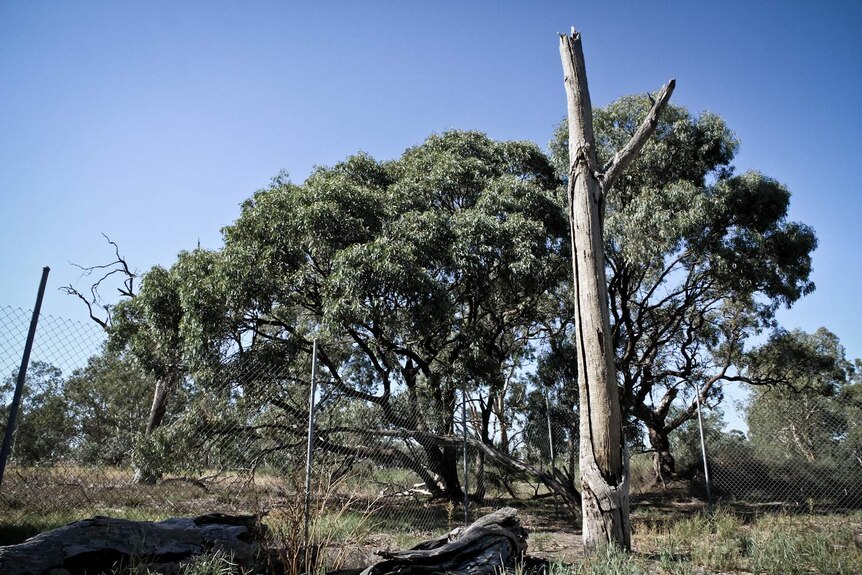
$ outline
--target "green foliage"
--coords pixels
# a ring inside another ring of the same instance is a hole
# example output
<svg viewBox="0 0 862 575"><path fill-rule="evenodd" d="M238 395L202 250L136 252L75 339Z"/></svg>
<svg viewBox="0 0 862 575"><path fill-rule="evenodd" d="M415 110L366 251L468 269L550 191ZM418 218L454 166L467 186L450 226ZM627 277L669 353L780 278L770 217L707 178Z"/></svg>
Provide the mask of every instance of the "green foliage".
<svg viewBox="0 0 862 575"><path fill-rule="evenodd" d="M564 445L577 445L579 434L577 364L577 354L572 334L564 333L559 337L549 337L549 347L537 357L535 372L530 379L535 389L528 394L526 404L523 408L526 418L525 430L528 442L541 449L547 450L547 422L549 414L556 454L562 453Z"/></svg>
<svg viewBox="0 0 862 575"><path fill-rule="evenodd" d="M836 336L823 327L813 334L798 331L777 333L750 357L749 370L767 382L778 381L787 385L754 388L752 398L747 408L747 416L753 444L762 452L784 458L801 458L810 461L826 458L842 461L848 459L852 460L862 452L856 424L862 414L862 405L858 401L860 385L855 366L845 358L845 353Z"/></svg>
<svg viewBox="0 0 862 575"><path fill-rule="evenodd" d="M332 167L319 167L300 185L281 174L243 203L239 219L223 229L224 249L183 251L171 268L155 267L144 276L139 295L113 308L111 349L125 349L154 380L194 386L175 431L165 430L138 448L141 462L167 458L188 468L186 455L208 449L205 460L254 467L268 453L297 443L312 338L320 341L320 375L329 390L319 413L322 450L354 456L356 444L376 450L385 440L355 434L369 428L453 434L457 397L462 386L476 399L478 437L510 454L509 428L524 426L526 443L541 455L546 414L536 390L553 398L552 419L571 423L553 441L573 446L576 439L577 376L572 346L567 229L560 184L567 167L565 126L551 143L552 161L529 142L496 142L479 133L454 131L432 136L393 161L380 162L361 152ZM809 227L787 220L790 192L777 181L755 172L735 176L731 163L739 143L720 117L669 106L655 134L606 199L604 220L614 342L629 438L639 437L644 424L661 439L693 419L693 389L711 406L722 401L721 383L745 363L749 337L773 326L776 307L791 304L814 287L809 278L816 239ZM600 161L604 162L626 142L651 105L647 97L632 95L594 112ZM401 452L416 474L427 468L453 496L458 490L453 450L404 438ZM231 456L218 450L229 435L243 442L242 454ZM574 449L568 449L567 471L574 478ZM536 360L537 372L525 378L524 367Z"/></svg>
<svg viewBox="0 0 862 575"><path fill-rule="evenodd" d="M42 361L33 361L28 368L22 392L15 433L12 455L20 464L48 464L65 458L72 450L72 439L74 435L74 423L63 396L63 378L60 369ZM0 396L4 399L0 405L0 436L5 435L11 401L18 375L17 371L0 383Z"/></svg>
<svg viewBox="0 0 862 575"><path fill-rule="evenodd" d="M405 152L397 161L379 163L362 153L330 168L318 168L302 186L279 179L245 203L239 220L224 230L223 270L228 307L247 319L241 328L255 344L249 353L264 353L282 365L303 365L312 331L322 339L323 369L347 398L381 398L372 402L382 425L419 426L441 433L451 433L456 389L465 378L472 387L500 388L504 369L529 352L528 330L540 319L540 303L548 289L559 282L566 269L562 254L565 220L555 198L557 182L545 157L531 144L493 141L476 132L447 132Z"/></svg>
<svg viewBox="0 0 862 575"><path fill-rule="evenodd" d="M450 132L432 136L394 161L380 162L362 153L334 166L317 168L301 186L281 175L243 204L239 220L224 229L224 249L183 252L169 269L157 266L144 275L138 295L113 307L109 346L133 356L148 376L172 390L192 384L191 395L170 398L170 409L182 408L184 413L171 427L140 438L135 461L162 471L212 464L255 467L265 454L297 444L283 435L299 434L312 337L320 339L320 375L333 386L317 417L322 426L338 426L343 430L326 434L319 445L342 453L339 443L357 443L344 428L366 429L368 424L452 433L456 391L465 380L475 393L503 394L503 374L529 357L537 326L547 308L547 293L566 276L566 221L557 199L558 181L548 160L532 143L495 142L478 132ZM455 482L453 451L425 445L430 460L437 462L436 474ZM234 456L222 452L228 436L247 446ZM364 438L365 447L376 447L379 442Z"/></svg>
<svg viewBox="0 0 862 575"><path fill-rule="evenodd" d="M839 394L858 376L855 366L846 359L844 349L836 335L825 328L820 328L813 335L799 330L789 331L777 330L766 343L748 355L746 365L747 371L760 383L781 387L784 392L792 394L797 391L804 391L823 396L834 396Z"/></svg>
<svg viewBox="0 0 862 575"><path fill-rule="evenodd" d="M859 429L862 419L861 384L859 377L859 360L853 365L846 359L844 349L834 334L823 328L812 334L799 331L777 333L752 356L749 365L750 372L768 382L778 381L785 384L752 388L752 395L746 409L751 443L758 457L778 475L789 476L797 485L797 491L818 495L825 477L832 482L839 482L857 475L862 463L862 436ZM855 492L858 484L847 487Z"/></svg>
<svg viewBox="0 0 862 575"><path fill-rule="evenodd" d="M64 383L63 395L75 427L75 454L78 461L89 464L118 465L129 464L135 440L145 427L152 394L150 380L134 360L121 354L106 351L102 354L91 357L86 367L73 373Z"/></svg>
<svg viewBox="0 0 862 575"><path fill-rule="evenodd" d="M790 192L780 183L755 171L735 176L731 162L740 144L721 118L708 112L695 117L682 107L671 105L662 113L655 135L647 141L641 153L606 197L604 225L612 327L622 390L622 404L629 416L641 420L660 440L694 416L693 389L711 404L721 402L721 383L731 377L730 367L745 365L745 345L750 337L772 327L777 306L790 305L815 288L809 278L816 239L810 227L787 220ZM652 104L647 96L629 96L593 112L599 159L603 164L633 133ZM568 161L566 124L561 124L551 147L559 174Z"/></svg>
<svg viewBox="0 0 862 575"><path fill-rule="evenodd" d="M221 349L212 340L223 333L223 323L229 320L225 306L225 296L220 275L218 252L196 249L189 252L181 252L175 264L168 269L156 265L144 275L137 296L121 302L112 308L112 322L110 330L109 348L114 351L128 350L148 373L157 379L177 378L189 370L216 362L221 358Z"/></svg>

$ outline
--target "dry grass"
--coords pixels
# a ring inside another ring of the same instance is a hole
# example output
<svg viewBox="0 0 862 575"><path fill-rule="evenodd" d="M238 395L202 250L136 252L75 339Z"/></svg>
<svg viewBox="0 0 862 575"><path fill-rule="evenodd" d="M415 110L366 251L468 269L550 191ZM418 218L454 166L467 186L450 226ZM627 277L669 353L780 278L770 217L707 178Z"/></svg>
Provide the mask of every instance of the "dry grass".
<svg viewBox="0 0 862 575"><path fill-rule="evenodd" d="M333 481L324 476L314 491L310 544L304 541L302 482L294 478L228 473L190 478L170 477L156 485L133 485L130 470L68 466L48 468L12 468L7 471L0 497L0 545L15 543L40 532L98 514L142 520L216 512L233 513L261 513L273 536L272 547L286 554L278 560L305 569L304 548L314 548L316 565L352 567L367 564L375 560L374 552L410 547L463 523L463 509L457 505L431 501L408 490L415 478L397 470ZM806 507L791 510L740 505L704 512L702 502L692 498L684 486L677 486L661 495L643 493L635 497L633 555L616 551L584 560L577 523L552 497L513 501L510 497L491 498L470 510L472 519L507 504L519 508L523 524L531 531L530 552L556 561L558 573L654 573L677 574L729 573L800 574L805 573L862 574L862 512L820 513ZM533 486L517 485L519 492L536 492ZM302 556L302 566L293 560Z"/></svg>
<svg viewBox="0 0 862 575"><path fill-rule="evenodd" d="M862 512L823 514L772 512L750 515L741 510L725 507L709 512L682 513L658 518L648 513L635 516L634 548L638 557L659 568L661 573L744 573L789 574L816 573L846 575L862 573L862 550L857 539L862 533Z"/></svg>

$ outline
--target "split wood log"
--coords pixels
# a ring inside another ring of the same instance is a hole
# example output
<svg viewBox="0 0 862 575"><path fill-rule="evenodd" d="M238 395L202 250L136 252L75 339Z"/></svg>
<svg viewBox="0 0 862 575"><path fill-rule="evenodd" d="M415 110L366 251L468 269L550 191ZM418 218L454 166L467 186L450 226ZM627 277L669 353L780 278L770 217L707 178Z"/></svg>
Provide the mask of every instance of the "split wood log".
<svg viewBox="0 0 862 575"><path fill-rule="evenodd" d="M220 550L231 556L238 565L255 566L261 554L262 533L257 517L211 514L192 518L173 518L160 522L140 521L103 517L82 520L38 535L20 544L0 548L0 575L79 575L110 572L119 565L126 565L143 559L159 573L174 573L179 571L181 563L199 555Z"/></svg>
<svg viewBox="0 0 862 575"><path fill-rule="evenodd" d="M429 575L437 573L456 573L468 575L488 575L500 573L508 569L513 569L522 562L527 548L527 531L521 526L515 508L502 508L479 519L466 528L456 530L440 538L424 542L409 550L392 552L378 552L385 559L363 570L360 575Z"/></svg>

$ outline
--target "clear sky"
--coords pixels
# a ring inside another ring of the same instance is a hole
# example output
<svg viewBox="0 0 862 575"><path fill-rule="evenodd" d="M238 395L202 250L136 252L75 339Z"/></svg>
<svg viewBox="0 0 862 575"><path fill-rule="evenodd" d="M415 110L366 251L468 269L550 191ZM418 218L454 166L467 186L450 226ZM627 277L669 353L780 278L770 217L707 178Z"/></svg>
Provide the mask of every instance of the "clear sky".
<svg viewBox="0 0 862 575"><path fill-rule="evenodd" d="M0 215L0 304L31 309L42 266L53 268L42 313L84 320L84 309L56 289L79 278L69 261L93 265L113 256L100 233L117 240L129 262L143 272L154 264L170 265L180 249L221 246L220 228L237 218L239 204L283 168L301 182L315 165L330 165L361 149L380 159L393 158L431 133L453 128L485 130L492 138L533 140L544 148L566 109L556 35L574 25L582 32L593 103L601 106L624 94L656 90L671 77L678 79L673 101L695 112L708 109L723 116L742 141L737 170L758 169L786 184L793 193L791 216L815 227L820 241L814 262L817 291L780 316L787 328L825 326L837 333L852 357L861 356L862 210L862 113L862 2L460 2L349 2L173 1L117 2L0 0Z"/></svg>

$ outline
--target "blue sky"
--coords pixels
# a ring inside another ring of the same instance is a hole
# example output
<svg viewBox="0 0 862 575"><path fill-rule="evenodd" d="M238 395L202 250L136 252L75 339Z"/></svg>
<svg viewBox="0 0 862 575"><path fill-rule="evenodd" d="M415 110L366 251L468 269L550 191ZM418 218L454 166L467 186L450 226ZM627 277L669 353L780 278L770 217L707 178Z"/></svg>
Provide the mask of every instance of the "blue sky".
<svg viewBox="0 0 862 575"><path fill-rule="evenodd" d="M816 292L779 316L786 327L813 330L822 325L837 333L852 357L862 356L858 289L862 279L862 163L860 156L862 73L862 3L854 2L328 2L36 2L9 0L0 3L0 237L0 306L32 307L41 267L53 268L42 313L84 320L84 309L56 288L79 279L70 262L97 264L112 256L100 233L117 240L129 262L142 271L155 264L169 265L181 249L221 246L220 228L236 219L239 204L283 168L301 182L314 165L329 165L361 149L380 159L395 157L430 134L450 128L479 129L498 139L529 139L545 147L566 108L556 35L574 25L582 32L593 103L601 106L624 94L656 90L671 77L678 79L673 101L695 112L708 109L723 116L742 141L737 170L757 169L786 184L793 193L791 217L814 226L821 242L814 259Z"/></svg>

